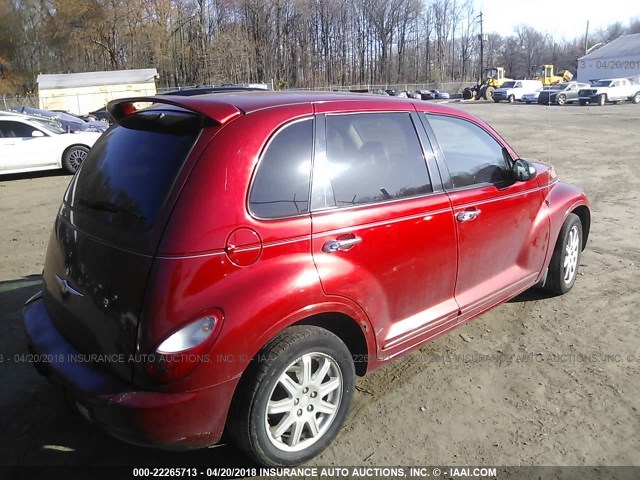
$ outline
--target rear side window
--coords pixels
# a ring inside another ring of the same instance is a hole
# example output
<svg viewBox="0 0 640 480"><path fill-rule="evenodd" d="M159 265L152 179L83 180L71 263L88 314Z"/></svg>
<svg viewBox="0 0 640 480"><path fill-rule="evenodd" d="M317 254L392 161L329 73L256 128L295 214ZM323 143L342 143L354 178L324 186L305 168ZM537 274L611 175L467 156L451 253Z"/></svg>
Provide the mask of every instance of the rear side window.
<svg viewBox="0 0 640 480"><path fill-rule="evenodd" d="M483 184L501 184L510 180L509 167L505 156L508 155L500 144L482 128L468 121L457 118L441 115L426 115L435 135L438 143L443 153L451 178L454 188L466 187Z"/></svg>
<svg viewBox="0 0 640 480"><path fill-rule="evenodd" d="M168 194L178 173L201 130L202 119L192 114L177 112L142 111L120 121L120 124L107 131L94 145L68 190L66 201L74 208L89 211L111 225L132 231L145 231L152 225Z"/></svg>
<svg viewBox="0 0 640 480"><path fill-rule="evenodd" d="M287 217L307 213L309 209L309 195L313 138L313 122L310 118L290 124L278 131L268 144L262 156L250 191L249 204L251 212L258 217L266 219Z"/></svg>
<svg viewBox="0 0 640 480"><path fill-rule="evenodd" d="M326 158L317 158L314 170L313 208L317 209L352 206L401 199L431 193L432 189L422 149L410 115L405 113L362 113L364 114L330 115L326 117Z"/></svg>

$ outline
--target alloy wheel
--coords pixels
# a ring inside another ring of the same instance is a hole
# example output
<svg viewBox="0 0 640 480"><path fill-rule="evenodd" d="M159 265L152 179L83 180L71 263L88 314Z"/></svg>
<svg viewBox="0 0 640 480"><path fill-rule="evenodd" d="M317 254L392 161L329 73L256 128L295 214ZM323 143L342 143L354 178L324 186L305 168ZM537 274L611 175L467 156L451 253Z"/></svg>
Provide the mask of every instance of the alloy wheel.
<svg viewBox="0 0 640 480"><path fill-rule="evenodd" d="M266 408L265 423L268 438L274 446L284 451L293 452L305 449L317 442L327 431L335 418L341 403L343 388L342 373L338 364L334 359L324 353L315 352L305 354L291 363L279 377L269 397Z"/></svg>

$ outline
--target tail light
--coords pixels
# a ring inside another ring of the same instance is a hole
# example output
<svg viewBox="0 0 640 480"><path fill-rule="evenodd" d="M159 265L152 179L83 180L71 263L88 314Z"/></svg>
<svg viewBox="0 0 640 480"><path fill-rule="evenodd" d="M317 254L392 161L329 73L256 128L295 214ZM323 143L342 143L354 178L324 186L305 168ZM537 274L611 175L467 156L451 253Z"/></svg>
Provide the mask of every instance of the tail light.
<svg viewBox="0 0 640 480"><path fill-rule="evenodd" d="M209 361L208 354L221 328L223 317L222 311L215 309L199 315L197 319L183 326L161 341L152 354L148 356L148 360L145 365L145 373L159 382L166 383L182 378L187 375L198 365Z"/></svg>

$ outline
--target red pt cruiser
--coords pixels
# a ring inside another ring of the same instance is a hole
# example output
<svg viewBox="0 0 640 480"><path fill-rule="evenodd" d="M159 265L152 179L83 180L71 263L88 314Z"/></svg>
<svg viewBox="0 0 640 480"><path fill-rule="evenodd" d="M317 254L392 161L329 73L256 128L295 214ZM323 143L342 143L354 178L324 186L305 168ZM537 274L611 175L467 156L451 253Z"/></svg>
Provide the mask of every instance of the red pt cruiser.
<svg viewBox="0 0 640 480"><path fill-rule="evenodd" d="M240 447L261 464L292 465L308 460L328 446L344 422L354 394L355 378L536 285L559 295L572 289L591 223L588 201L581 189L559 181L552 167L522 160L493 129L479 119L455 109L404 99L346 94L244 93L183 97L149 97L113 101L108 108L117 121L94 146L65 192L50 240L43 275L43 290L25 304L24 323L30 349L52 360L37 368L52 381L62 384L79 412L115 436L132 443L169 448L198 448L216 443L225 429Z"/></svg>

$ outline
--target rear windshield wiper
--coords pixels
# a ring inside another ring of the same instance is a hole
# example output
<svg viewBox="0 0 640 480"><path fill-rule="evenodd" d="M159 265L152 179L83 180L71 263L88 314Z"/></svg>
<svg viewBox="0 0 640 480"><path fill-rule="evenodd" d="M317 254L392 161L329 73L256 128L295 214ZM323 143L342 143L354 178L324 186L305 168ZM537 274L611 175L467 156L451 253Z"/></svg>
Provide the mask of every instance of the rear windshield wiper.
<svg viewBox="0 0 640 480"><path fill-rule="evenodd" d="M81 199L78 201L79 205L80 205L86 208L108 212L113 213L121 213L133 216L144 221L146 221L145 217L136 212L131 211L113 203L105 201L90 201Z"/></svg>

